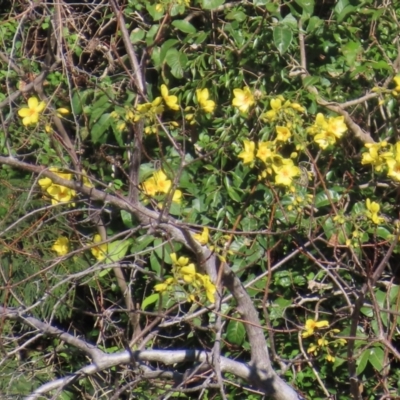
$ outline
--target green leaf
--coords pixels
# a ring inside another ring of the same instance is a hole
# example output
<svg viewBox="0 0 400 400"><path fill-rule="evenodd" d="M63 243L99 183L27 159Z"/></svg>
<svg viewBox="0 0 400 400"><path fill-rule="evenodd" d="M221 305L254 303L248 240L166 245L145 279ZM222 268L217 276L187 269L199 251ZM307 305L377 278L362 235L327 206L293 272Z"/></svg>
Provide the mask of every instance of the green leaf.
<svg viewBox="0 0 400 400"><path fill-rule="evenodd" d="M285 17L281 22L282 25L287 25L285 26L291 27L295 29L297 28L297 20L290 12L289 14L285 16Z"/></svg>
<svg viewBox="0 0 400 400"><path fill-rule="evenodd" d="M234 11L230 11L226 16L226 19L231 20L235 20L239 22L244 22L242 21L246 20L247 16L243 11L237 10L232 10Z"/></svg>
<svg viewBox="0 0 400 400"><path fill-rule="evenodd" d="M361 355L361 356L357 358L357 364L356 373L357 375L361 375L365 369L368 363L369 355L369 350L371 349L366 349Z"/></svg>
<svg viewBox="0 0 400 400"><path fill-rule="evenodd" d="M307 33L315 33L319 27L323 25L324 22L318 17L316 16L312 16L308 22L307 29Z"/></svg>
<svg viewBox="0 0 400 400"><path fill-rule="evenodd" d="M279 25L274 28L273 33L273 37L274 43L280 53L283 54L287 51L292 41L293 36L290 28L283 26Z"/></svg>
<svg viewBox="0 0 400 400"><path fill-rule="evenodd" d="M160 54L159 59L160 63L164 63L166 56L169 50L178 43L179 43L178 40L174 39L169 39L163 43L160 50Z"/></svg>
<svg viewBox="0 0 400 400"><path fill-rule="evenodd" d="M356 10L356 7L353 6L349 4L348 0L339 0L337 4L334 9L337 15L337 22L341 22L346 16L348 14Z"/></svg>
<svg viewBox="0 0 400 400"><path fill-rule="evenodd" d="M318 208L330 205L332 202L335 203L339 201L341 197L341 195L335 191L331 190L327 190L329 191L323 191L318 193L315 197L315 207Z"/></svg>
<svg viewBox="0 0 400 400"><path fill-rule="evenodd" d="M246 332L245 333L245 328L242 322L238 321L231 320L228 325L227 328L226 339L231 343L240 346L243 342L245 338Z"/></svg>
<svg viewBox="0 0 400 400"><path fill-rule="evenodd" d="M146 32L143 30L139 28L136 28L132 30L130 36L130 40L132 44L137 44L135 43L139 42L144 39Z"/></svg>
<svg viewBox="0 0 400 400"><path fill-rule="evenodd" d="M103 137L104 132L110 127L111 122L111 118L110 113L107 113L102 115L98 121L94 124L90 131L90 136L94 144L99 143L105 143L105 137Z"/></svg>
<svg viewBox="0 0 400 400"><path fill-rule="evenodd" d="M393 239L393 234L388 230L385 228L381 226L378 226L376 230L376 235L381 238L385 240L390 240L392 237Z"/></svg>
<svg viewBox="0 0 400 400"><path fill-rule="evenodd" d="M184 20L176 20L172 22L172 25L181 31L185 33L191 34L195 34L197 31L195 27L189 22Z"/></svg>
<svg viewBox="0 0 400 400"><path fill-rule="evenodd" d="M157 256L154 251L150 256L150 261L151 269L158 274L162 273L161 272L161 265Z"/></svg>
<svg viewBox="0 0 400 400"><path fill-rule="evenodd" d="M145 310L149 305L156 303L160 300L160 294L158 293L154 293L144 299L141 305L141 310Z"/></svg>
<svg viewBox="0 0 400 400"><path fill-rule="evenodd" d="M295 1L306 13L311 15L314 11L314 7L315 3L314 0L295 0Z"/></svg>
<svg viewBox="0 0 400 400"><path fill-rule="evenodd" d="M163 11L158 11L157 8L157 4L152 4L149 2L147 2L146 7L147 10L153 19L155 21L156 21L163 17L164 13Z"/></svg>
<svg viewBox="0 0 400 400"><path fill-rule="evenodd" d="M160 259L164 260L166 263L171 264L172 262L169 254L173 252L168 244L166 247L164 240L160 238L156 238L154 241L153 245L154 247L154 251Z"/></svg>
<svg viewBox="0 0 400 400"><path fill-rule="evenodd" d="M382 348L380 347L373 347L375 348L370 348L367 350L368 354L368 359L371 364L378 372L382 371L383 367L384 356L384 352Z"/></svg>
<svg viewBox="0 0 400 400"><path fill-rule="evenodd" d="M110 98L108 95L103 95L91 106L94 110L99 108L103 108L103 106L107 104L109 102Z"/></svg>
<svg viewBox="0 0 400 400"><path fill-rule="evenodd" d="M130 229L134 227L132 221L132 215L130 212L123 210L120 211L121 218L126 228Z"/></svg>
<svg viewBox="0 0 400 400"><path fill-rule="evenodd" d="M374 314L372 308L368 307L362 307L360 310L362 314L370 318L372 318Z"/></svg>
<svg viewBox="0 0 400 400"><path fill-rule="evenodd" d="M105 263L108 264L112 263L117 262L124 258L128 250L128 249L133 242L133 239L127 239L125 240L119 240L111 242L108 246L107 257L105 260Z"/></svg>
<svg viewBox="0 0 400 400"><path fill-rule="evenodd" d="M154 44L154 39L159 30L159 25L153 25L149 30L146 35L146 42L147 46L150 46Z"/></svg>
<svg viewBox="0 0 400 400"><path fill-rule="evenodd" d="M135 254L147 248L154 240L154 236L150 235L146 235L144 236L140 236L134 243L131 250L132 254Z"/></svg>
<svg viewBox="0 0 400 400"><path fill-rule="evenodd" d="M166 57L166 63L170 66L172 75L176 78L180 79L183 78L186 67L188 60L187 55L173 48L169 50L168 51Z"/></svg>
<svg viewBox="0 0 400 400"><path fill-rule="evenodd" d="M201 7L206 10L214 10L223 4L224 4L225 0L202 0L201 3Z"/></svg>
<svg viewBox="0 0 400 400"><path fill-rule="evenodd" d="M83 104L84 106L88 99L88 96L92 94L93 90L89 89L82 92L80 91L75 92L72 98L72 104L71 102L72 108L72 112L76 115L82 114Z"/></svg>
<svg viewBox="0 0 400 400"><path fill-rule="evenodd" d="M110 271L111 273L112 268L105 268L107 269L103 269L98 273L98 277L102 278L103 277L109 274Z"/></svg>
<svg viewBox="0 0 400 400"><path fill-rule="evenodd" d="M345 57L347 64L351 67L353 67L358 56L362 51L362 47L360 43L355 41L351 41L342 46L342 52Z"/></svg>

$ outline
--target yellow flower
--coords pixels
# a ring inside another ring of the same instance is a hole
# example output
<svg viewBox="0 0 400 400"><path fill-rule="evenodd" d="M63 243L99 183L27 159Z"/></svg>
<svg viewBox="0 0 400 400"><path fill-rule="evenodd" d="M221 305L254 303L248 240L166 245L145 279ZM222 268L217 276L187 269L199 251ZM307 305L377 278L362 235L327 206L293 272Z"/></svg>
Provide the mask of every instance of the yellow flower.
<svg viewBox="0 0 400 400"><path fill-rule="evenodd" d="M380 209L380 205L379 204L375 202L371 202L369 198L366 201L366 206L367 210L366 214L368 218L370 218L376 225L380 224L384 222L384 218L378 216L378 213Z"/></svg>
<svg viewBox="0 0 400 400"><path fill-rule="evenodd" d="M194 234L193 236L196 240L200 242L201 245L204 245L208 243L209 239L209 231L208 227L204 227L202 233L198 234Z"/></svg>
<svg viewBox="0 0 400 400"><path fill-rule="evenodd" d="M108 247L107 243L105 243L91 248L91 252L94 257L99 261L105 260ZM99 234L95 234L93 238L93 243L95 244L101 242L102 240L101 236Z"/></svg>
<svg viewBox="0 0 400 400"><path fill-rule="evenodd" d="M76 191L72 189L59 185L55 184L51 184L46 190L46 191L51 197L51 199L52 205L56 205L60 203L64 203L68 202L72 200L72 198L76 196Z"/></svg>
<svg viewBox="0 0 400 400"><path fill-rule="evenodd" d="M26 126L33 124L31 125L36 125L38 122L40 114L44 109L45 107L45 102L43 101L39 102L37 98L35 97L30 97L28 100L28 107L26 108L22 108L18 111L18 115L23 118L22 123Z"/></svg>
<svg viewBox="0 0 400 400"><path fill-rule="evenodd" d="M259 142L258 145L258 150L256 154L256 157L260 159L264 162L266 163L268 159L272 158L275 154L274 146L275 146L273 142L269 141L265 142Z"/></svg>
<svg viewBox="0 0 400 400"><path fill-rule="evenodd" d="M388 168L388 176L392 178L397 181L400 181L400 162L392 158L391 158L387 160L386 161Z"/></svg>
<svg viewBox="0 0 400 400"><path fill-rule="evenodd" d="M164 84L162 85L161 86L161 93L162 97L169 108L173 110L179 110L180 108L178 104L177 105L178 100L177 96L171 95L169 95L169 91L166 85Z"/></svg>
<svg viewBox="0 0 400 400"><path fill-rule="evenodd" d="M326 356L326 360L330 362L335 362L335 357L329 354Z"/></svg>
<svg viewBox="0 0 400 400"><path fill-rule="evenodd" d="M174 278L170 278L172 277L168 278L162 283L154 285L154 290L159 292L163 292L167 290L168 290L169 286L174 282Z"/></svg>
<svg viewBox="0 0 400 400"><path fill-rule="evenodd" d="M277 99L271 99L270 104L271 108L276 112L278 112L282 107L282 100L279 98L275 98Z"/></svg>
<svg viewBox="0 0 400 400"><path fill-rule="evenodd" d="M328 132L333 134L335 137L339 139L347 130L347 126L344 122L344 118L343 116L339 116L339 117L332 118L334 117L329 118L327 123L328 125Z"/></svg>
<svg viewBox="0 0 400 400"><path fill-rule="evenodd" d="M290 107L297 111L302 113L305 112L305 108L298 103L292 103L291 102Z"/></svg>
<svg viewBox="0 0 400 400"><path fill-rule="evenodd" d="M191 263L186 266L184 266L179 269L179 273L182 277L185 282L188 283L192 283L196 278L196 272L195 265L192 263Z"/></svg>
<svg viewBox="0 0 400 400"><path fill-rule="evenodd" d="M332 145L336 143L336 136L331 133L332 132L326 131L322 131L322 132L315 135L314 137L314 141L318 144L320 148L325 149L330 145Z"/></svg>
<svg viewBox="0 0 400 400"><path fill-rule="evenodd" d="M82 171L82 177L83 185L90 188L94 188L94 186L88 177L86 172L83 168Z"/></svg>
<svg viewBox="0 0 400 400"><path fill-rule="evenodd" d="M58 176L63 179L70 180L72 179L72 174L70 173L58 172L60 171L59 169L55 167L52 167L48 170L54 173ZM45 189L52 184L52 183L51 179L46 177L46 178L39 179L38 184L43 188L41 189Z"/></svg>
<svg viewBox="0 0 400 400"><path fill-rule="evenodd" d="M400 75L396 75L393 79L396 85L395 89L394 90L394 91L399 92L400 92Z"/></svg>
<svg viewBox="0 0 400 400"><path fill-rule="evenodd" d="M181 256L178 260L176 253L172 253L171 252L170 257L172 261L172 262L175 266L182 267L186 266L189 262L189 258Z"/></svg>
<svg viewBox="0 0 400 400"><path fill-rule="evenodd" d="M243 163L246 164L250 164L254 161L255 143L252 141L244 140L244 149L238 156L239 158L243 158Z"/></svg>
<svg viewBox="0 0 400 400"><path fill-rule="evenodd" d="M364 145L368 148L368 152L363 153L362 156L361 164L364 165L370 164L374 167L377 172L380 172L386 164L386 159L390 160L391 152L385 152L381 155L379 151L383 148L387 146L387 142L381 142L379 143L368 143Z"/></svg>
<svg viewBox="0 0 400 400"><path fill-rule="evenodd" d="M312 344L312 346L311 344L307 350L307 353L314 353L314 355L317 355L318 351L316 350L318 350L318 346L316 344Z"/></svg>
<svg viewBox="0 0 400 400"><path fill-rule="evenodd" d="M174 195L173 193L172 201L178 204L180 204L182 199L182 192L179 190L175 190Z"/></svg>
<svg viewBox="0 0 400 400"><path fill-rule="evenodd" d="M240 112L246 113L251 106L255 104L254 96L253 95L248 87L247 86L243 89L234 89L233 92L235 97L232 102L233 106L238 108Z"/></svg>
<svg viewBox="0 0 400 400"><path fill-rule="evenodd" d="M322 347L325 346L329 345L328 344L328 340L327 340L323 338L319 338L318 341L318 345Z"/></svg>
<svg viewBox="0 0 400 400"><path fill-rule="evenodd" d="M151 102L151 106L150 113L155 114L160 114L164 111L164 107L162 104L162 97L157 97Z"/></svg>
<svg viewBox="0 0 400 400"><path fill-rule="evenodd" d="M58 108L56 111L56 113L58 117L62 117L63 115L67 115L71 112L66 108Z"/></svg>
<svg viewBox="0 0 400 400"><path fill-rule="evenodd" d="M328 128L328 124L323 114L322 113L318 113L316 116L314 124L311 127L307 128L307 132L311 135L316 135L314 134L320 133L327 130Z"/></svg>
<svg viewBox="0 0 400 400"><path fill-rule="evenodd" d="M148 178L147 180L142 183L142 187L145 193L149 196L154 196L158 193L168 193L172 185L171 181L167 179L167 177L164 172L161 170L154 173L152 177ZM179 193L175 195L176 200L179 196Z"/></svg>
<svg viewBox="0 0 400 400"><path fill-rule="evenodd" d="M38 180L38 182L42 189L46 191L51 197L51 201L53 205L59 204L60 203L69 202L72 198L76 196L76 191L60 185L54 184L51 179L46 177ZM64 179L68 180L72 180L72 173L67 173L59 172L59 168L52 167L48 169L54 173L58 176Z"/></svg>
<svg viewBox="0 0 400 400"><path fill-rule="evenodd" d="M329 326L329 322L326 320L321 321L317 322L316 320L311 319L307 319L306 322L305 326L303 329L307 332L303 332L302 335L303 338L306 338L314 334L314 330L318 328L327 327Z"/></svg>
<svg viewBox="0 0 400 400"><path fill-rule="evenodd" d="M203 286L206 291L206 296L210 303L214 303L215 302L215 298L214 296L216 292L216 288L214 284L211 281L208 275L203 275L197 274L200 275L200 278L202 281Z"/></svg>
<svg viewBox="0 0 400 400"><path fill-rule="evenodd" d="M126 122L122 121L118 123L116 127L116 128L118 132L122 132L126 129L127 125Z"/></svg>
<svg viewBox="0 0 400 400"><path fill-rule="evenodd" d="M209 92L207 88L203 88L205 89L198 89L196 90L196 94L197 100L203 110L207 113L213 113L216 106L215 102L211 100L207 99L209 98Z"/></svg>
<svg viewBox="0 0 400 400"><path fill-rule="evenodd" d="M289 129L286 127L281 126L277 126L276 129L277 135L276 140L279 141L286 142L291 137L291 133Z"/></svg>
<svg viewBox="0 0 400 400"><path fill-rule="evenodd" d="M162 170L158 170L160 171L155 172L153 176L156 186L158 192L164 193L168 193L172 185L172 184L171 180L168 180L166 175L165 174Z"/></svg>
<svg viewBox="0 0 400 400"><path fill-rule="evenodd" d="M264 120L268 120L266 121L272 122L277 119L277 115L275 110L268 110L268 111L262 114L261 117Z"/></svg>
<svg viewBox="0 0 400 400"><path fill-rule="evenodd" d="M40 185L43 190L47 189L48 187L52 185L52 180L50 178L46 177L38 180L38 184Z"/></svg>
<svg viewBox="0 0 400 400"><path fill-rule="evenodd" d="M279 185L290 186L292 183L294 177L300 175L300 169L295 165L291 159L282 159L282 164L279 166L273 165L273 168L276 174L275 179L275 183Z"/></svg>
<svg viewBox="0 0 400 400"><path fill-rule="evenodd" d="M155 182L154 177L151 177L142 183L142 187L146 195L153 197L156 195L157 191L157 187Z"/></svg>
<svg viewBox="0 0 400 400"><path fill-rule="evenodd" d="M162 97L157 97L150 103L145 103L137 105L135 111L127 110L126 119L128 120L132 120L135 122L137 122L143 118L148 118L152 121L154 121L156 115L161 114L164 110L164 106L161 104L163 99ZM169 97L175 97L174 95ZM167 92L168 94L168 89Z"/></svg>
<svg viewBox="0 0 400 400"><path fill-rule="evenodd" d="M63 256L69 253L69 240L67 237L61 236L54 242L54 243L52 247L50 248L58 254L58 256Z"/></svg>

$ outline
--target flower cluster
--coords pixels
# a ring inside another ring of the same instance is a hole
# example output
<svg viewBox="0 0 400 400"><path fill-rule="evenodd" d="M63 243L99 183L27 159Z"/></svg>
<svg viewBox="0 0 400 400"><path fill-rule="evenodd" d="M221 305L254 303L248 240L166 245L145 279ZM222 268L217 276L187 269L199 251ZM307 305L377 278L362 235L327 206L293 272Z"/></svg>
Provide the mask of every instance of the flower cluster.
<svg viewBox="0 0 400 400"><path fill-rule="evenodd" d="M396 181L400 182L400 141L393 145L386 142L386 141L371 144L371 143L364 144L368 151L362 154L362 159L361 163L365 165L371 164L376 172L381 172L385 171L388 177L389 177Z"/></svg>
<svg viewBox="0 0 400 400"><path fill-rule="evenodd" d="M243 164L253 164L256 158L262 161L264 165L264 170L259 177L264 178L269 174L275 174L275 183L278 185L291 186L295 177L299 176L301 171L298 166L296 166L291 158L284 158L278 153L279 145L287 141L290 137L291 133L288 127L278 126L276 128L277 136L274 141L258 142L256 150L256 144L252 141L244 140L244 150L238 154L238 157L243 159Z"/></svg>
<svg viewBox="0 0 400 400"><path fill-rule="evenodd" d="M116 111L112 112L111 115L117 123L116 128L120 133L125 130L127 122L130 121L135 123L141 120L145 120L145 126L144 130L145 134L154 134L158 132L158 127L159 125L157 117L165 111L165 106L172 110L176 111L180 109L178 102L178 97L174 95L170 95L167 86L163 84L160 88L161 92L161 96L156 97L153 101L139 104L134 108L126 107L125 114L120 121L120 114Z"/></svg>
<svg viewBox="0 0 400 400"><path fill-rule="evenodd" d="M195 298L200 296L204 291L209 302L214 303L215 301L214 296L216 292L216 287L211 281L208 275L197 273L194 263L189 263L189 258L182 256L178 258L175 252L170 255L172 261L173 267L172 269L173 277L169 277L163 282L154 286L154 290L160 292L166 292L172 290L175 285L189 285L195 290L186 291L187 295L187 300L191 302L197 299Z"/></svg>
<svg viewBox="0 0 400 400"><path fill-rule="evenodd" d="M275 138L270 138L270 140L256 142L247 139L243 141L244 149L237 156L243 160L243 163L253 166L256 160L261 160L263 168L259 175L259 179L265 179L269 175L274 177L275 184L287 187L292 188L294 183L299 184L302 174L300 169L293 160L298 157L298 152L292 152L289 157L285 158L281 154L291 146L296 145L296 151L304 148L299 140L301 136L298 131L303 131L300 129L303 120L301 114L305 112L305 108L298 103L287 100L282 96L278 96L270 100L270 105L271 109L261 114L261 120L274 124L273 130ZM235 98L232 104L243 112L247 111L250 106L254 104L254 97L251 93L248 88L242 90L238 89L234 90Z"/></svg>
<svg viewBox="0 0 400 400"><path fill-rule="evenodd" d="M167 179L166 174L161 170L155 172L152 176L143 182L141 186L144 192L148 196L153 197L159 194L168 194L171 188L172 184L171 180ZM173 202L180 203L182 198L182 192L179 190L175 190L172 200Z"/></svg>
<svg viewBox="0 0 400 400"><path fill-rule="evenodd" d="M378 214L380 210L380 206L379 204L375 202L371 202L369 198L366 201L366 208L367 208L366 212L366 216L374 223L378 225L384 222L386 220L382 217L378 216Z"/></svg>
<svg viewBox="0 0 400 400"><path fill-rule="evenodd" d="M39 179L38 183L51 199L52 205L56 205L60 203L66 203L71 201L76 195L76 191L67 187L53 183L51 179L46 177L46 178ZM52 167L48 169L57 175L61 178L68 180L72 180L72 174L61 172L57 167ZM86 170L82 170L82 182L85 187L93 188L94 186L88 177L85 171Z"/></svg>
<svg viewBox="0 0 400 400"><path fill-rule="evenodd" d="M55 185L51 179L46 177L39 180L38 182L42 189L46 191L47 195L51 198L52 205L56 205L60 203L66 203L71 201L76 195L76 191L61 185L56 184ZM72 173L63 173L57 168L52 167L49 170L57 175L62 178L68 180L72 179Z"/></svg>
<svg viewBox="0 0 400 400"><path fill-rule="evenodd" d="M305 112L305 108L298 103L295 102L293 103L288 100L285 100L283 96L280 95L275 98L270 100L270 104L271 110L266 111L265 113L261 115L262 119L269 122L273 122L279 119L280 120L284 119L287 117L291 118L296 115L295 112L299 112L301 113Z"/></svg>
<svg viewBox="0 0 400 400"><path fill-rule="evenodd" d="M314 138L314 142L318 144L320 148L325 149L330 145L335 144L337 140L341 138L343 134L347 131L347 127L344 121L344 116L336 117L329 117L327 120L322 113L318 113L316 117L313 125L307 129L308 134L312 135Z"/></svg>
<svg viewBox="0 0 400 400"><path fill-rule="evenodd" d="M317 335L316 342L311 343L306 352L312 354L316 357L320 351L325 353L325 359L330 362L335 362L335 357L331 348L332 347L344 346L348 342L343 338L333 338L334 335L341 331L338 329L332 329L321 335ZM317 322L317 321L309 318L306 322L304 329L306 331L302 333L302 337L305 338L316 335L316 329L320 328L324 328L329 326L329 322L325 320Z"/></svg>

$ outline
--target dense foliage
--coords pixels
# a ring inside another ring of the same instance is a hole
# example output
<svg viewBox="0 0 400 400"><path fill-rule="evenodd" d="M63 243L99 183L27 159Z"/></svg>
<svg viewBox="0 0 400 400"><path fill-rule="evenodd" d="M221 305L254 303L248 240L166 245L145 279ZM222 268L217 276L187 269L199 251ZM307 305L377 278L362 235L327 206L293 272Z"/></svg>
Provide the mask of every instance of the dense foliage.
<svg viewBox="0 0 400 400"><path fill-rule="evenodd" d="M270 367L306 399L387 399L400 397L399 308L398 266L400 154L399 121L400 71L399 32L400 4L396 2L299 0L226 2L219 0L117 0L90 2L4 2L0 15L0 120L0 336L0 398L119 399L191 398L200 399L266 398L292 399L292 391L282 395L271 389L263 373L275 383ZM254 368L247 379L239 373L240 365ZM271 361L257 346L265 339ZM130 355L113 364L107 356ZM175 362L171 351L187 353ZM160 358L156 350L171 350Z"/></svg>

